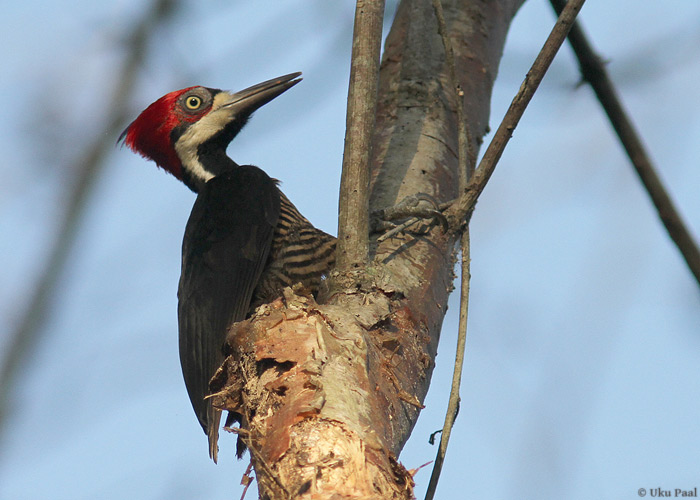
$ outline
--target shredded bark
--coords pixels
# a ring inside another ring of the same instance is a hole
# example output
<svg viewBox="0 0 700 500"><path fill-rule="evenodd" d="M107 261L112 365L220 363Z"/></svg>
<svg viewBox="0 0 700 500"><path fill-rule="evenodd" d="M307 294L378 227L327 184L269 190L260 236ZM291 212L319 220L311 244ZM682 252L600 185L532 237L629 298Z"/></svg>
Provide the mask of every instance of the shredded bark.
<svg viewBox="0 0 700 500"><path fill-rule="evenodd" d="M232 327L227 340L232 352L211 383L215 406L241 416L241 426L247 430L244 440L253 449L252 458L262 488L284 495L281 484L294 496L294 491L304 490L304 498L325 498L325 488L330 487L339 496L337 474L343 475L347 498L412 498L412 477L396 460L393 445L404 432L399 416L416 414L420 405L416 392L432 367L427 351L430 338L403 304L404 298L393 299L379 291L364 295L344 295L336 299L336 304L318 305L312 297L285 289L284 298L259 309L255 316ZM363 308L349 306L359 300L363 301ZM401 496L385 496L391 491L401 491ZM410 339L397 345L397 338ZM386 477L392 477L391 485L385 484ZM270 474L261 474L266 468Z"/></svg>

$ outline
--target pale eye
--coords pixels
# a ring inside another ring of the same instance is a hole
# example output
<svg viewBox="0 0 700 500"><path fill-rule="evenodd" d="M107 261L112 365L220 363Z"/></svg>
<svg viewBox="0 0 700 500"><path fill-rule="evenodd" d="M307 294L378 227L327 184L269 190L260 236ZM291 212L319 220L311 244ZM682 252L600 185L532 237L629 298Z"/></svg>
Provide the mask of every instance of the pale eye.
<svg viewBox="0 0 700 500"><path fill-rule="evenodd" d="M186 107L190 110L195 110L201 107L202 103L202 99L200 97L196 96L193 95L186 98L185 103Z"/></svg>

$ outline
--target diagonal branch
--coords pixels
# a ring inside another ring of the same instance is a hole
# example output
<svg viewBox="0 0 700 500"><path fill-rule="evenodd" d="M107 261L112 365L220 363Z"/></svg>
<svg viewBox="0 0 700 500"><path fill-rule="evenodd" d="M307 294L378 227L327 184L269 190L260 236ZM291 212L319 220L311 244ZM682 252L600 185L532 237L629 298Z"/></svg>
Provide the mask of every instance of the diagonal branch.
<svg viewBox="0 0 700 500"><path fill-rule="evenodd" d="M657 173L631 121L627 115L603 64L592 48L579 24L575 22L568 36L569 41L578 59L583 79L589 83L595 92L623 146L652 201L669 235L678 248L699 285L700 285L700 251ZM564 0L550 0L557 13L561 12L564 7Z"/></svg>
<svg viewBox="0 0 700 500"><path fill-rule="evenodd" d="M561 15L547 41L538 56L487 150L474 180L481 179L480 194L494 169L514 129L547 70L554 56L563 42L567 30L585 0L581 0L577 7L572 0L565 16ZM462 263L461 293L458 340L449 401L441 436L440 442L425 499L432 500L435 494L451 433L459 408L460 399L459 394L466 342L470 272L470 241L468 227L465 227L461 237ZM457 102L457 114L459 121L459 140L460 190L462 197L471 192L469 188L475 183L466 184L474 172L475 156L473 152L471 138L467 136L462 99L456 82L452 49L448 37L440 0L432 0L446 54L446 60L453 85L458 97ZM457 220L466 222L467 212Z"/></svg>
<svg viewBox="0 0 700 500"><path fill-rule="evenodd" d="M353 267L366 265L368 261L369 241L369 160L371 152L371 140L374 132L379 70L379 64L384 8L384 0L372 1L358 0L356 6L346 124L346 132L340 190L337 259L337 267L342 270L348 270Z"/></svg>
<svg viewBox="0 0 700 500"><path fill-rule="evenodd" d="M478 198L482 193L496 166L520 119L542 80L556 54L563 43L573 23L585 0L570 0L564 8L540 52L533 63L496 132L466 189L445 213L453 228L461 227L467 220Z"/></svg>

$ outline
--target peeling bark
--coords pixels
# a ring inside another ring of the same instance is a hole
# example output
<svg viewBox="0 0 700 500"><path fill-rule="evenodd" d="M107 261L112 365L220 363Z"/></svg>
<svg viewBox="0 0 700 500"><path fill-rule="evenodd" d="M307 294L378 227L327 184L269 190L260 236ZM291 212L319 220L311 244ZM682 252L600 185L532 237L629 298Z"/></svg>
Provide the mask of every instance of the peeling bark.
<svg viewBox="0 0 700 500"><path fill-rule="evenodd" d="M227 340L228 358L212 381L216 406L241 415L240 437L250 448L262 498L413 498L413 481L408 471L396 460L415 423L430 382L441 326L453 280L454 248L458 235L434 228L423 234L400 234L377 245L376 236L371 240L371 264L360 277L332 273L329 289L316 301L299 290L285 290L284 297L259 309L253 317L232 327ZM457 128L453 95L444 66L444 53L430 2L402 1L386 44L381 69L377 120L372 151L371 210L387 207L416 192L429 193L442 203L458 196ZM471 137L480 139L487 131L490 95L510 20L523 0L444 2L445 15L453 44Z"/></svg>
<svg viewBox="0 0 700 500"><path fill-rule="evenodd" d="M413 395L416 390L405 382L425 380L432 365L424 353L429 337L417 325L401 302L383 294L374 295L369 303L357 304L365 298L358 294L348 295L345 304L319 305L312 298L286 289L283 298L260 308L254 317L233 326L227 340L232 352L212 382L212 389L217 390L214 404L242 415L241 437L251 450L261 490L269 493L271 498L295 498L304 491L311 498L371 498L411 498L412 482L410 474L397 462L393 444L404 431L397 417L408 406L416 411L420 404Z"/></svg>

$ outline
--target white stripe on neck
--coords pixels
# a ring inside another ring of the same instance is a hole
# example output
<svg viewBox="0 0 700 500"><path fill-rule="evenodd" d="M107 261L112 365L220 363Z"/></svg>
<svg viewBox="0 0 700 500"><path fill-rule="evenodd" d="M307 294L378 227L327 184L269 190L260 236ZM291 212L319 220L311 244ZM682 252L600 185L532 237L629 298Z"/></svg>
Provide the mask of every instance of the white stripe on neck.
<svg viewBox="0 0 700 500"><path fill-rule="evenodd" d="M212 110L198 121L189 126L176 142L175 149L184 169L194 178L198 179L204 183L215 176L206 169L199 160L198 153L199 146L207 141L223 130L231 121L230 111L225 108L221 109L222 105L228 102L232 98L227 92L221 92L214 97L212 105Z"/></svg>

